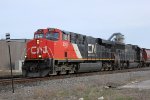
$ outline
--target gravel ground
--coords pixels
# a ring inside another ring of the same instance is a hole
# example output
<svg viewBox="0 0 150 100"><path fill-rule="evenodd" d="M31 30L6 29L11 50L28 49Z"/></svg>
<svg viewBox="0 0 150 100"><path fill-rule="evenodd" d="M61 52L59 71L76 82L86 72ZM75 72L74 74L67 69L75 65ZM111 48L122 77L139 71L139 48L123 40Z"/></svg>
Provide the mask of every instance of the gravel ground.
<svg viewBox="0 0 150 100"><path fill-rule="evenodd" d="M139 82L137 81L133 82L119 88L137 88L142 90L143 89L150 89L150 80L146 80L146 81Z"/></svg>
<svg viewBox="0 0 150 100"><path fill-rule="evenodd" d="M117 74L97 75L92 76L78 77L63 79L52 80L39 82L21 84L19 85L15 85L15 92L13 95L11 90L11 86L3 87L5 86L0 86L0 100L79 100L79 98L83 98L86 100L98 100L99 97L104 97L104 100L149 100L149 90L128 89L120 89L116 88L119 87L128 83L134 82L134 81L138 82L150 79L150 71L140 71L136 72L118 73Z"/></svg>

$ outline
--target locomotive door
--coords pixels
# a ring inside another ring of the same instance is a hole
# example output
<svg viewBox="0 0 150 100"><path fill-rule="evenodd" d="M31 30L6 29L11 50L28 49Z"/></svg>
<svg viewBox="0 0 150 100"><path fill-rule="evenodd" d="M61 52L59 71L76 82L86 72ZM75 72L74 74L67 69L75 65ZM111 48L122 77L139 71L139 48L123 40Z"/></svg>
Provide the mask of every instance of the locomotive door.
<svg viewBox="0 0 150 100"><path fill-rule="evenodd" d="M64 53L64 57L67 61L69 54L68 56L69 43L69 34L68 34L64 32L62 32L62 45L64 50L63 55Z"/></svg>

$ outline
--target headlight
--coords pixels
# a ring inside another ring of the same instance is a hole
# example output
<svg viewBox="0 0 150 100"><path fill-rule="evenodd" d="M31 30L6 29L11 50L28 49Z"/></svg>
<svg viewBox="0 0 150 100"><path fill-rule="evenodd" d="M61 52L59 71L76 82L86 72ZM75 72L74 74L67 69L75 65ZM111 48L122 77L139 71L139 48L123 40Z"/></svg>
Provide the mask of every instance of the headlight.
<svg viewBox="0 0 150 100"><path fill-rule="evenodd" d="M27 55L23 56L26 58L27 58Z"/></svg>
<svg viewBox="0 0 150 100"><path fill-rule="evenodd" d="M35 41L37 42L38 45L40 41L39 40Z"/></svg>
<svg viewBox="0 0 150 100"><path fill-rule="evenodd" d="M42 58L42 56L40 55L37 57Z"/></svg>

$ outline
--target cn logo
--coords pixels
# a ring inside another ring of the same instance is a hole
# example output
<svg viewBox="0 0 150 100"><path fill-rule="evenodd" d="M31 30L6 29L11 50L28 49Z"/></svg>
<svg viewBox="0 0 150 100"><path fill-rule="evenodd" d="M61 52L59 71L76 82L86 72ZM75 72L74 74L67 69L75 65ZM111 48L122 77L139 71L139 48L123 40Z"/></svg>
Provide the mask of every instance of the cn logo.
<svg viewBox="0 0 150 100"><path fill-rule="evenodd" d="M41 52L45 54L49 52L48 51L47 46L40 48L42 47L37 48L36 46L32 46L31 49L31 54L39 54L39 52Z"/></svg>

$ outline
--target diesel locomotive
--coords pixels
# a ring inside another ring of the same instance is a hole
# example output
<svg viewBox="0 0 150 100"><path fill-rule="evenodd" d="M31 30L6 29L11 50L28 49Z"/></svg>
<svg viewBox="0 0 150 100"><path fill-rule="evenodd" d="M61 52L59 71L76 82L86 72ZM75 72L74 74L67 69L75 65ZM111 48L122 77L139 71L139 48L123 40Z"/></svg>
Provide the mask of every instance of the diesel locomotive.
<svg viewBox="0 0 150 100"><path fill-rule="evenodd" d="M140 47L136 45L126 44L122 42L116 41L106 40L99 38L95 38L93 37L66 31L55 28L48 28L44 29L38 29L34 34L34 38L27 43L26 51L25 60L23 64L22 69L23 76L28 77L43 77L49 75L67 74L71 73L88 72L100 71L109 70L117 70L136 67L140 67L149 66L150 64L150 50L141 48Z"/></svg>

